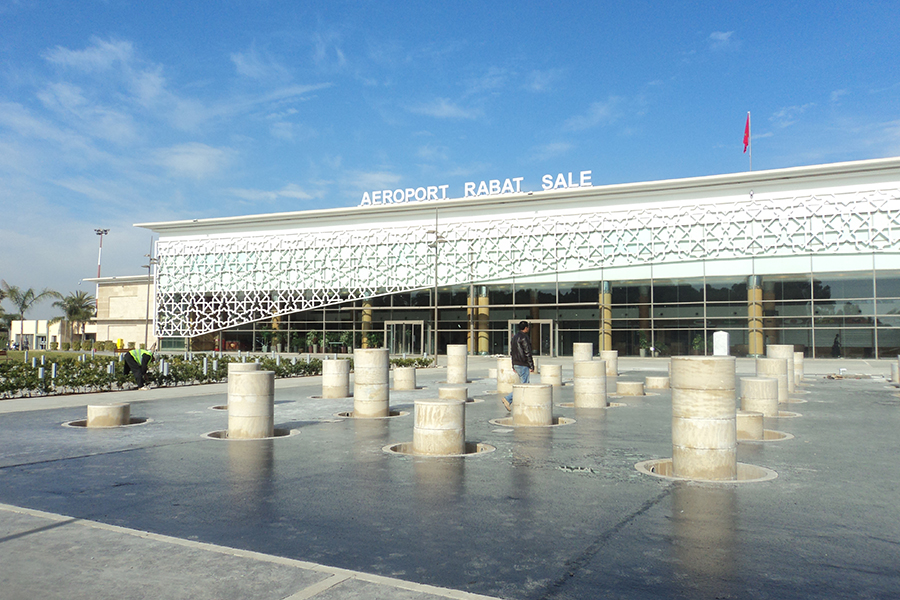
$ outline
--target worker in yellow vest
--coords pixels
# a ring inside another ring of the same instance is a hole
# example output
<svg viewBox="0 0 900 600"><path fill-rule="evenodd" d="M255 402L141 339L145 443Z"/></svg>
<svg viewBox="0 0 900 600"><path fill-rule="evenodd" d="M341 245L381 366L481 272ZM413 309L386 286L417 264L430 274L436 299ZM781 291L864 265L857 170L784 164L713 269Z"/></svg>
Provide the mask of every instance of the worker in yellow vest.
<svg viewBox="0 0 900 600"><path fill-rule="evenodd" d="M124 355L125 366L123 371L126 375L130 373L134 374L136 384L138 389L146 390L150 389L149 385L144 385L144 381L150 362L154 359L152 353L144 349L132 349Z"/></svg>

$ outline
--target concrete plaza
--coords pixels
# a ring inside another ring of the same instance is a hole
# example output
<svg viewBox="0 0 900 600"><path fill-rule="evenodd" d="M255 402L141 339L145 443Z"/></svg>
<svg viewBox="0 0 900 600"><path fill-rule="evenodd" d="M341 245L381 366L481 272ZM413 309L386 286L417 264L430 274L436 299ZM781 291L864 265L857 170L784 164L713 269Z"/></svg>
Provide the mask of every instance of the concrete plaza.
<svg viewBox="0 0 900 600"><path fill-rule="evenodd" d="M625 406L589 411L555 406L554 415L575 418L575 424L518 430L490 423L506 414L486 373L496 360L470 356L467 416L467 441L493 445L496 451L459 458L412 457L384 452L384 446L413 440L413 401L436 396L447 369L418 370L418 390L391 393L391 409L410 414L384 419L342 419L337 413L352 410L352 399L321 400L321 377L277 381L275 424L296 434L271 440L231 441L204 438L202 434L227 428L227 413L210 407L226 403L225 384L0 401L0 598L58 598L326 599L337 598L893 598L900 595L900 531L897 458L900 399L889 381L890 361L806 360L806 381L782 408L799 416L766 420L766 428L793 435L783 441L738 443L738 461L775 470L776 479L757 483L708 484L656 478L636 471L638 461L671 457L671 390L648 390L648 396L609 398ZM145 424L100 431L61 425L85 417L87 404L131 402L131 416L149 419ZM618 380L631 382L666 373L667 359L620 358ZM544 359L563 366L564 385L554 403L573 401L571 358ZM737 359L738 377L755 373L752 359ZM827 379L839 371L862 378Z"/></svg>

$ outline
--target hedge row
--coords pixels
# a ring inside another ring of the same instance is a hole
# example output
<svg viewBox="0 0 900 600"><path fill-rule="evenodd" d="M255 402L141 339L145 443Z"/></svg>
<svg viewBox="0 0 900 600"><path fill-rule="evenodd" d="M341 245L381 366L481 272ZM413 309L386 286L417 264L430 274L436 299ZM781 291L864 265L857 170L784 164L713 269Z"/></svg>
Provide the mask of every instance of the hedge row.
<svg viewBox="0 0 900 600"><path fill-rule="evenodd" d="M56 378L52 377L52 363L44 365L42 378L40 365L32 367L30 363L7 361L0 364L0 398L27 397L38 395L65 394L120 390L134 387L134 377L124 373L124 362L115 357L105 356L64 358L56 362ZM175 386L222 382L226 380L229 362L239 362L229 355L218 358L206 356L206 372L204 373L204 356L175 356L157 355L157 359L151 365L145 382L153 386ZM277 378L297 377L320 375L322 371L321 359L301 360L279 360L267 356L259 359L260 369L274 372ZM432 359L395 359L390 362L396 366L410 366L425 367L431 365Z"/></svg>

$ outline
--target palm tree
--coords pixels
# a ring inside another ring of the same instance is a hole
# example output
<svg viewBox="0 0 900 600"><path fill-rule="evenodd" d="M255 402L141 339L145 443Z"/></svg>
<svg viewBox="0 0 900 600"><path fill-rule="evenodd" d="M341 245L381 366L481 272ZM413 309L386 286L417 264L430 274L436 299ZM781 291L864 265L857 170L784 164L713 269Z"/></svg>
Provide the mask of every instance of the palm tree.
<svg viewBox="0 0 900 600"><path fill-rule="evenodd" d="M68 295L53 303L53 306L62 310L64 314L50 320L50 324L65 321L66 334L70 343L74 335L75 326L79 326L83 338L85 324L95 317L96 309L96 301L93 296L83 291L68 294Z"/></svg>
<svg viewBox="0 0 900 600"><path fill-rule="evenodd" d="M0 280L0 288L9 299L16 306L16 312L12 314L17 316L20 321L20 339L24 340L24 322L25 314L31 307L35 303L49 297L62 297L59 293L48 288L43 289L40 293L36 293L32 287L24 291L17 286L10 285L4 280Z"/></svg>

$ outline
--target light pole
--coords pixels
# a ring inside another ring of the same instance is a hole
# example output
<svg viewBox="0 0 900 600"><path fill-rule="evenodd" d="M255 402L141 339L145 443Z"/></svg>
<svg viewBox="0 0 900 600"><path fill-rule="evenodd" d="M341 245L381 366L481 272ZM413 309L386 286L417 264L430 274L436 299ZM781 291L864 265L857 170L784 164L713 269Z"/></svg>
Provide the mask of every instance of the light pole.
<svg viewBox="0 0 900 600"><path fill-rule="evenodd" d="M97 278L100 278L101 274L102 245L103 236L108 234L110 230L98 228L94 230L96 234L100 237L99 251L98 256L98 267Z"/></svg>
<svg viewBox="0 0 900 600"><path fill-rule="evenodd" d="M149 258L148 265L142 265L142 267L148 269L147 291L146 302L145 327L145 337L144 348L148 350L149 311L150 301L150 291L152 283L152 269L153 265L157 265L159 262L159 258L154 258L150 255L144 255Z"/></svg>
<svg viewBox="0 0 900 600"><path fill-rule="evenodd" d="M428 243L429 247L434 248L435 253L434 274L434 346L435 366L437 366L438 346L438 320L439 316L438 311L438 267L439 247L440 243L447 242L446 238L439 233L437 227L437 215L436 213L435 225L435 229L426 231L429 234L433 234L435 237L434 241Z"/></svg>

